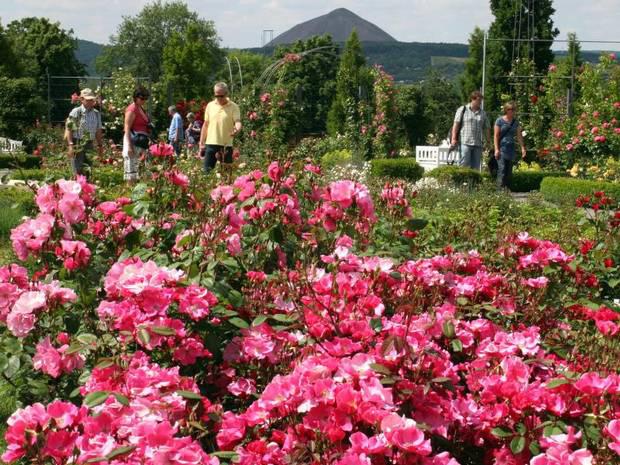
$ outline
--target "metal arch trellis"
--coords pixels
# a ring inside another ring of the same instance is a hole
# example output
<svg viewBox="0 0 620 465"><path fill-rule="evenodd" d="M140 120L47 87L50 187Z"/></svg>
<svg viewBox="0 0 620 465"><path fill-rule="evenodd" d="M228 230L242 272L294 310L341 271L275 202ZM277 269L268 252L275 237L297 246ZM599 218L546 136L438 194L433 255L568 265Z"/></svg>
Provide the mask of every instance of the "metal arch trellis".
<svg viewBox="0 0 620 465"><path fill-rule="evenodd" d="M264 89L267 87L275 73L287 63L290 59L286 56L273 63L266 68L257 80L257 87ZM337 55L335 51L338 47L337 45L330 45L328 46L323 46L297 53L292 53L302 58L310 54L319 52Z"/></svg>

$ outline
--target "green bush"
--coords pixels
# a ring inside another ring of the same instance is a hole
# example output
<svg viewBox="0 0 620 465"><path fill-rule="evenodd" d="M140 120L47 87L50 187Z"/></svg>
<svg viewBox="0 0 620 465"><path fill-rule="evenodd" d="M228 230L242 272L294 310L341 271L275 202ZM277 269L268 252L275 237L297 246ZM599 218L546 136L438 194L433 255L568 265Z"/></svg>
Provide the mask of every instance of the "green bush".
<svg viewBox="0 0 620 465"><path fill-rule="evenodd" d="M28 180L33 180L45 182L53 182L59 179L71 179L72 173L68 168L64 170L54 169L33 169L16 171L11 173L11 179ZM107 168L97 167L92 170L89 181L102 187L109 187L122 184L124 183L123 177L123 173L120 168Z"/></svg>
<svg viewBox="0 0 620 465"><path fill-rule="evenodd" d="M540 188L541 193L544 199L559 205L574 205L575 201L579 195L591 195L597 191L602 191L617 201L620 201L620 184L611 182L597 181L569 178L553 177L545 177L542 182Z"/></svg>
<svg viewBox="0 0 620 465"><path fill-rule="evenodd" d="M17 167L26 169L39 168L41 164L41 157L19 154L0 154L0 169L13 168L17 168Z"/></svg>
<svg viewBox="0 0 620 465"><path fill-rule="evenodd" d="M564 177L566 173L560 172L538 171L514 171L509 187L512 192L528 192L536 190L540 190L540 186L543 179L547 177Z"/></svg>
<svg viewBox="0 0 620 465"><path fill-rule="evenodd" d="M389 177L406 179L415 182L422 178L424 174L424 169L416 162L415 158L386 158L384 159L375 159L371 160L371 174L374 176L380 177L384 176Z"/></svg>
<svg viewBox="0 0 620 465"><path fill-rule="evenodd" d="M321 167L324 169L329 169L339 165L344 165L352 161L352 154L350 150L346 149L336 150L328 152L321 157Z"/></svg>
<svg viewBox="0 0 620 465"><path fill-rule="evenodd" d="M480 184L482 181L482 174L477 170L469 168L457 166L446 165L438 167L425 174L425 176L434 178L441 183L460 185L466 184L473 186Z"/></svg>
<svg viewBox="0 0 620 465"><path fill-rule="evenodd" d="M0 243L7 241L10 236L10 231L20 223L23 216L32 215L35 211L34 195L32 191L27 188L10 187L0 188L0 210L2 213L0 216Z"/></svg>

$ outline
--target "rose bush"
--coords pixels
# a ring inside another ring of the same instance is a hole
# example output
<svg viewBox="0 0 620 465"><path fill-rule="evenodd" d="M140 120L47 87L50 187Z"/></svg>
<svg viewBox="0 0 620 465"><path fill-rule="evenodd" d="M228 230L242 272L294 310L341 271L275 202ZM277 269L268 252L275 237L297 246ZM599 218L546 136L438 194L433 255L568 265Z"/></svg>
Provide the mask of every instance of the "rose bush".
<svg viewBox="0 0 620 465"><path fill-rule="evenodd" d="M10 463L213 464L221 463L262 464L408 465L612 463L619 459L620 383L617 340L619 314L610 297L619 250L617 212L592 219L595 223L579 250L566 250L553 242L522 233L502 237L497 248L484 252L454 250L448 243L438 255L414 256L426 222L416 217L415 194L407 184L393 181L375 190L354 180L325 181L318 165L276 161L219 186L172 165L166 146L156 146L150 180L136 186L130 198L99 199L97 189L83 178L40 187L35 199L40 212L11 232L16 254L23 264L0 267L0 344L10 350L0 357L0 370L15 388L21 407L9 418L3 460ZM603 195L596 201L613 210Z"/></svg>

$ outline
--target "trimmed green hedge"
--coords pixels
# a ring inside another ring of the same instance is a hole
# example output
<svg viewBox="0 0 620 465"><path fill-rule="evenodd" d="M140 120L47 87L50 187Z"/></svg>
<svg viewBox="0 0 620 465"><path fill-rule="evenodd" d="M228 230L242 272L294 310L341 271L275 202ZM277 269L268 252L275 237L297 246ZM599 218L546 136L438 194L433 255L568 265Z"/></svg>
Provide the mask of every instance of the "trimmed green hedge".
<svg viewBox="0 0 620 465"><path fill-rule="evenodd" d="M617 201L620 201L620 184L618 183L568 178L552 177L545 177L541 183L540 191L544 199L550 202L561 205L574 205L576 199L581 195L591 195L595 192L602 191Z"/></svg>
<svg viewBox="0 0 620 465"><path fill-rule="evenodd" d="M8 168L10 169L19 167L25 169L39 168L41 164L41 158L36 156L28 155L22 155L0 154L0 169L4 169Z"/></svg>
<svg viewBox="0 0 620 465"><path fill-rule="evenodd" d="M59 179L69 179L73 176L69 169L64 170L36 169L17 171L11 173L11 179L46 181L52 182ZM92 170L90 181L103 187L109 187L124 184L122 169L106 168L99 167Z"/></svg>
<svg viewBox="0 0 620 465"><path fill-rule="evenodd" d="M540 185L544 178L549 177L564 177L567 175L562 172L529 171L528 171L514 171L512 177L509 187L512 192L528 192L536 190L540 190Z"/></svg>
<svg viewBox="0 0 620 465"><path fill-rule="evenodd" d="M389 177L405 179L415 182L422 178L424 174L424 169L416 162L415 158L383 158L381 159L375 159L371 160L371 175L379 177Z"/></svg>
<svg viewBox="0 0 620 465"><path fill-rule="evenodd" d="M35 205L33 192L29 188L9 187L0 188L0 210L2 213L0 216L0 243L9 240L11 229L21 223L23 216L32 215L35 213Z"/></svg>
<svg viewBox="0 0 620 465"><path fill-rule="evenodd" d="M425 174L425 176L437 179L441 183L449 183L459 185L467 184L473 186L480 184L482 181L483 176L479 171L470 168L450 165L444 165L446 166L441 166L434 169Z"/></svg>

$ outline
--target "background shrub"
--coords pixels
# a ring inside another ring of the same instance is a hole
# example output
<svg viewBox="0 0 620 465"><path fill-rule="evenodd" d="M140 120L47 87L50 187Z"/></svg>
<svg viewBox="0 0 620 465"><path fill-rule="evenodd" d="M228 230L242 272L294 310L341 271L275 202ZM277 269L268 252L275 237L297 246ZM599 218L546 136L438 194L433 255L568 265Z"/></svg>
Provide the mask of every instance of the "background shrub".
<svg viewBox="0 0 620 465"><path fill-rule="evenodd" d="M414 182L422 178L424 174L424 169L416 162L415 158L392 158L388 159L373 159L371 162L371 175L380 177L382 176L406 179Z"/></svg>
<svg viewBox="0 0 620 465"><path fill-rule="evenodd" d="M424 175L428 177L434 178L441 183L460 185L467 184L471 186L480 184L482 180L482 174L477 170L465 167L445 165L447 166L441 166L434 169Z"/></svg>
<svg viewBox="0 0 620 465"><path fill-rule="evenodd" d="M41 164L41 157L19 154L0 154L0 169L13 168L18 168L16 167L27 169L35 168L39 168Z"/></svg>
<svg viewBox="0 0 620 465"><path fill-rule="evenodd" d="M528 192L536 190L540 190L541 181L546 177L566 177L565 173L561 172L529 171L514 171L509 187L512 192Z"/></svg>
<svg viewBox="0 0 620 465"><path fill-rule="evenodd" d="M579 195L591 195L597 191L602 191L617 201L620 201L620 184L611 182L584 180L580 179L553 177L545 177L541 183L540 190L545 200L561 205L574 205L575 201Z"/></svg>
<svg viewBox="0 0 620 465"><path fill-rule="evenodd" d="M0 216L0 244L6 243L9 239L11 229L15 227L22 221L22 217L33 214L35 207L33 192L29 188L11 187L0 188Z"/></svg>
<svg viewBox="0 0 620 465"><path fill-rule="evenodd" d="M321 167L324 169L329 169L339 165L346 165L352 161L352 151L346 149L331 151L327 153L321 157Z"/></svg>

